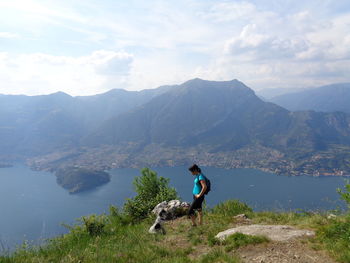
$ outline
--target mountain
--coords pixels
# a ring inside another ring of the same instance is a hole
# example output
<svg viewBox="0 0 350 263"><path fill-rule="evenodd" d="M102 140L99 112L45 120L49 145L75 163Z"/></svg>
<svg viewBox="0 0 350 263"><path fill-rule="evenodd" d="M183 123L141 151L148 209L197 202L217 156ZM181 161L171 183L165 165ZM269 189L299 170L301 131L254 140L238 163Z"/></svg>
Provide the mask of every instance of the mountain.
<svg viewBox="0 0 350 263"><path fill-rule="evenodd" d="M58 148L66 146L71 147L76 144L77 140L81 136L82 128L81 124L72 113L74 108L73 98L65 93L60 92L55 94L31 97L27 96L0 96L0 102L1 106L0 111L0 121L1 125L0 130L0 153L2 154L36 155L42 153L47 153L54 151Z"/></svg>
<svg viewBox="0 0 350 263"><path fill-rule="evenodd" d="M143 104L154 97L172 88L172 86L165 86L152 90L145 90L140 92L136 92L121 90L112 90L108 92L94 96L76 97L60 92L48 95L35 96L13 95L0 95L0 156L20 156L25 157L51 153L60 150L68 150L79 146L81 138L98 127L104 121L126 111Z"/></svg>
<svg viewBox="0 0 350 263"><path fill-rule="evenodd" d="M265 89L261 89L256 91L256 95L260 97L262 99L266 101L268 101L275 97L287 94L303 91L308 89L296 88L267 88Z"/></svg>
<svg viewBox="0 0 350 263"><path fill-rule="evenodd" d="M350 146L350 116L344 113L323 113L311 111L297 112L291 112L275 104L261 101L252 90L237 80L220 82L195 79L184 83L161 95L154 98L145 104L132 110L119 115L107 121L98 129L84 138L82 144L89 148L96 148L100 152L108 152L117 166L169 165L184 164L200 161L207 165L230 167L256 167L281 172L292 169L305 172L312 172L310 167L315 168L316 160L323 164L319 170L329 170L332 165L326 160L340 154L345 161L337 166L349 171L350 167L347 163L349 156L343 155Z"/></svg>
<svg viewBox="0 0 350 263"><path fill-rule="evenodd" d="M321 149L332 143L349 144L348 136L350 131L346 125L349 123L349 116L341 113L333 114L327 114L312 112L291 112L277 105L265 102L258 98L252 90L237 80L219 82L196 79L184 83L178 87L151 100L142 106L111 119L106 122L94 133L88 136L84 141L91 146L97 146L103 144L115 145L132 142L140 145L157 144L172 146L189 147L199 145L210 146L212 151L226 150L230 151L238 149L248 145L259 145L284 150L291 147L302 147L311 150Z"/></svg>
<svg viewBox="0 0 350 263"><path fill-rule="evenodd" d="M199 142L204 143L208 141L214 141L218 139L222 142L225 141L222 126L227 124L226 119L233 113L235 109L241 108L246 103L251 100L257 102L257 98L252 90L248 88L242 83L236 80L228 82L224 82L204 81L199 79L195 79L187 82L168 92L156 97L144 105L126 113L109 120L87 139L90 145L97 145L102 143L109 144L116 144L130 141L143 144L154 143L183 146L194 145ZM237 136L241 127L236 123L235 127ZM231 133L234 131L227 129Z"/></svg>
<svg viewBox="0 0 350 263"><path fill-rule="evenodd" d="M94 170L104 170L116 167L131 167L185 165L195 162L204 165L230 168L239 167L259 168L281 174L327 174L350 173L350 115L341 112L327 113L311 111L292 112L271 102L265 102L255 95L254 91L238 80L226 81L208 81L200 79L192 79L180 85L166 86L153 90L134 92L115 90L95 96L81 97L72 97L63 93L31 97L22 96L16 97L10 96L0 111L1 126L0 135L6 136L0 141L1 153L24 154L33 168L55 170L67 167L90 168ZM0 103L5 97L0 95ZM18 104L10 102L18 100Z"/></svg>
<svg viewBox="0 0 350 263"><path fill-rule="evenodd" d="M175 86L161 86L161 87L154 89L138 91L128 91L120 89L114 89L102 94L100 94L93 96L85 96L75 97L78 113L79 111L79 117L84 123L85 128L87 132L94 130L106 120L110 118L114 117L121 113L125 112L143 104L155 97L173 88Z"/></svg>
<svg viewBox="0 0 350 263"><path fill-rule="evenodd" d="M289 110L293 111L312 110L326 112L331 112L340 111L350 113L350 83L339 83L306 90L298 92L286 94L274 97L268 100L279 105Z"/></svg>

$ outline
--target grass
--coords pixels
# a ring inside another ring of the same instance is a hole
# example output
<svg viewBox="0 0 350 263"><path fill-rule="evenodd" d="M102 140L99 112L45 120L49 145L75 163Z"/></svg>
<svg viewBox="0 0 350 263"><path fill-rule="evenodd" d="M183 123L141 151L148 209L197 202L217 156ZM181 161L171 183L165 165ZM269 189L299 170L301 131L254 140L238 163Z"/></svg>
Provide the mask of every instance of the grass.
<svg viewBox="0 0 350 263"><path fill-rule="evenodd" d="M148 228L152 225L154 218L147 218L139 222L135 223L122 213L112 207L109 215L93 216L82 218L80 224L70 227L69 233L51 240L43 247L24 247L16 250L13 254L0 256L0 263L43 263L47 262L58 263L129 262L195 262L232 262L237 263L241 261L236 253L237 248L269 241L265 237L252 236L236 233L222 242L216 239L215 235L219 232L235 226L234 215L245 213L254 223L267 224L287 224L302 228L315 229L317 237L305 243L318 249L326 249L336 259L340 262L350 262L350 216L342 215L328 219L326 213L290 212L286 213L266 212L254 212L247 206L236 200L232 200L221 204L210 210L205 211L204 216L205 221L203 226L191 227L188 218L181 218L166 224L167 235L152 235L148 233Z"/></svg>
<svg viewBox="0 0 350 263"><path fill-rule="evenodd" d="M247 235L240 233L234 233L234 234L228 237L224 242L225 245L233 249L237 249L237 248L251 244L255 245L256 244L267 242L269 242L269 241L266 237L262 236L255 236Z"/></svg>
<svg viewBox="0 0 350 263"><path fill-rule="evenodd" d="M340 262L350 262L350 215L336 220L332 220L329 224L324 225L318 229L318 240L323 243L323 244L330 252L333 256L335 258Z"/></svg>

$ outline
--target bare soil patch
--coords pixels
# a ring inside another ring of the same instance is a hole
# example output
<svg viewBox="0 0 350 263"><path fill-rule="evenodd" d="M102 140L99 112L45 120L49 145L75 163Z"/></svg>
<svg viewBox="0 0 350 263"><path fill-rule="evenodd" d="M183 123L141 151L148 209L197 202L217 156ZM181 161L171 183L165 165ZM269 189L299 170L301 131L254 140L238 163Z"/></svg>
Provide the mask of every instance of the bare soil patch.
<svg viewBox="0 0 350 263"><path fill-rule="evenodd" d="M263 244L255 245L250 245L246 247L241 248L237 251L241 258L243 263L252 263L256 262L261 263L335 263L336 261L331 258L323 251L317 251L311 248L305 241L301 240L289 240L291 241L279 242L272 242Z"/></svg>

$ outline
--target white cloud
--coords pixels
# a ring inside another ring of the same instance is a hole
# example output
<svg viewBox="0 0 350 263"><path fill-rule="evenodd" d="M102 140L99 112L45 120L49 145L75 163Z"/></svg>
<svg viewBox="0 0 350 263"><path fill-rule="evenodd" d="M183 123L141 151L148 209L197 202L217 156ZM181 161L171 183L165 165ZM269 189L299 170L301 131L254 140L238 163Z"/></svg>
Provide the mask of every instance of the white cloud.
<svg viewBox="0 0 350 263"><path fill-rule="evenodd" d="M240 25L240 30L234 33L225 40L222 46L222 52L218 52L215 60L210 65L197 68L197 74L204 76L210 76L215 79L227 79L238 78L255 88L313 86L326 84L334 82L348 82L350 74L350 22L350 14L334 15L334 17L320 16L317 10L299 9L297 13L282 14L262 11L250 4L244 15L250 19L242 18L233 12L231 18L234 23L236 18ZM218 9L215 17L224 17L223 21L230 21L228 9L222 8L220 16Z"/></svg>
<svg viewBox="0 0 350 263"><path fill-rule="evenodd" d="M18 34L9 32L0 32L0 38L7 38L11 39L12 38L19 38L20 36Z"/></svg>
<svg viewBox="0 0 350 263"><path fill-rule="evenodd" d="M286 38L275 35L259 32L258 27L254 24L247 24L242 30L239 36L228 40L225 44L225 53L245 61L255 61L263 59L268 60L293 58L297 53L305 51L308 49L308 42L306 39L299 37L294 37Z"/></svg>
<svg viewBox="0 0 350 263"><path fill-rule="evenodd" d="M256 20L258 18L263 18L265 19L274 17L274 13L265 11L263 12L258 10L254 4L247 1L237 2L232 2L224 1L215 4L210 8L209 12L203 12L199 15L208 19L213 20L216 22L224 22L222 23L231 22L235 22Z"/></svg>
<svg viewBox="0 0 350 263"><path fill-rule="evenodd" d="M341 7L347 7L346 0L321 2L316 0L304 1L261 0L231 1L226 0L210 1L185 0L171 1L156 0L148 1L106 1L88 0L84 1L52 0L14 0L12 1L0 1L0 23L4 32L0 33L0 38L7 38L3 51L9 51L0 56L0 78L1 84L0 93L19 93L34 94L47 93L62 90L74 95L79 94L91 94L111 88L120 87L132 90L151 88L166 84L179 83L193 77L221 80L237 78L256 88L292 86L307 86L311 83L319 84L342 81L349 81L350 37L350 13ZM26 51L21 50L25 45Z"/></svg>
<svg viewBox="0 0 350 263"><path fill-rule="evenodd" d="M0 8L4 9L15 10L20 11L26 14L33 14L46 17L55 17L57 18L71 20L79 22L84 22L87 20L78 13L73 11L71 8L67 8L61 5L59 1L53 1L31 0L12 0L10 1L0 1Z"/></svg>
<svg viewBox="0 0 350 263"><path fill-rule="evenodd" d="M0 93L22 94L35 95L52 93L58 91L63 91L73 95L86 95L100 93L112 88L123 88L127 87L128 78L130 67L133 61L133 56L125 52L118 52L102 50L98 50L89 55L80 57L56 56L41 53L29 54L23 54L16 56L11 56L5 53L0 53L0 80L1 84Z"/></svg>

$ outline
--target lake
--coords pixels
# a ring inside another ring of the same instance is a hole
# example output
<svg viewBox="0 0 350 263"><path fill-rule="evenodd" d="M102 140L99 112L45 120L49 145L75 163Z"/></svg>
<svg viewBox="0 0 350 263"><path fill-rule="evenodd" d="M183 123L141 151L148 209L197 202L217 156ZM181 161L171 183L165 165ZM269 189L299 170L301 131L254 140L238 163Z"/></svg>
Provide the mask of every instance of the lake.
<svg viewBox="0 0 350 263"><path fill-rule="evenodd" d="M122 206L126 199L135 195L132 184L134 177L140 175L140 171L136 169L116 169L109 171L112 181L94 190L72 195L56 184L56 178L51 173L31 170L22 164L17 164L13 167L0 169L0 251L11 249L20 244L25 240L34 240L38 242L43 239L67 232L61 223L70 224L75 223L77 218L94 213L108 212L109 205ZM238 199L247 203L257 211L262 210L289 210L293 209L314 210L325 210L334 209L340 205L344 206L336 192L336 188L344 186L344 178L338 177L314 177L308 176L296 177L280 176L252 169L232 169L228 170L210 167L202 167L204 173L212 181L212 190L207 197L207 206L211 207L220 202L229 199ZM164 168L154 168L158 175L169 178L171 186L175 187L184 201L191 201L192 197L193 176L187 171L187 167L168 167Z"/></svg>

